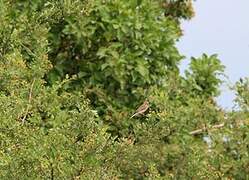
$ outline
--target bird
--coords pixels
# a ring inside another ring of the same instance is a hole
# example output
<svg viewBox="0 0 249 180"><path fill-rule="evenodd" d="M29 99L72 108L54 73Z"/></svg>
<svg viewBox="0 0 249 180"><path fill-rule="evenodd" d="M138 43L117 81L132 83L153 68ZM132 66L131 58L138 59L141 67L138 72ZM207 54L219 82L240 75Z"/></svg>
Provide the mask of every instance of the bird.
<svg viewBox="0 0 249 180"><path fill-rule="evenodd" d="M148 100L145 100L143 103L136 111L130 118L130 119L134 117L139 115L143 115L148 109L149 108L149 104Z"/></svg>

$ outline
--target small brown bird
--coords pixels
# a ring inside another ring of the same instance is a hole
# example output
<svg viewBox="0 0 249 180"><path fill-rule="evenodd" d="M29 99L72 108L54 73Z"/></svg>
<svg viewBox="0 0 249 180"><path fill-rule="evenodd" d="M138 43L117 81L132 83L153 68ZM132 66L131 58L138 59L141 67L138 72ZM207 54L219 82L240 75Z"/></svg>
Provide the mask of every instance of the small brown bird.
<svg viewBox="0 0 249 180"><path fill-rule="evenodd" d="M136 111L130 118L132 118L136 116L142 115L148 110L149 106L149 102L146 100L144 102Z"/></svg>

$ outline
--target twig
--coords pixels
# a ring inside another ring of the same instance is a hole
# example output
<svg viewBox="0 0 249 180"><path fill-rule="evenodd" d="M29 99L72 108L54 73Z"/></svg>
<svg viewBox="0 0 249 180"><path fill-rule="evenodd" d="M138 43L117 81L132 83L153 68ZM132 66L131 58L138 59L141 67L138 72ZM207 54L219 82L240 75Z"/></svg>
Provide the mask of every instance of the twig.
<svg viewBox="0 0 249 180"><path fill-rule="evenodd" d="M22 123L24 123L26 118L27 118L28 113L29 109L32 99L32 94L33 88L35 81L35 80L34 78L30 87L29 94L28 103L25 113L24 117L22 119Z"/></svg>
<svg viewBox="0 0 249 180"><path fill-rule="evenodd" d="M207 129L205 126L204 128L198 129L190 132L189 134L191 135L195 135L200 134L208 130ZM218 124L211 127L210 131L224 127L225 124L223 122L222 124Z"/></svg>
<svg viewBox="0 0 249 180"><path fill-rule="evenodd" d="M50 171L51 176L50 179L53 180L54 180L54 172L53 163L52 162L50 163L51 169L51 173Z"/></svg>
<svg viewBox="0 0 249 180"><path fill-rule="evenodd" d="M191 135L195 135L200 134L206 130L207 129L201 128L203 129L198 129L190 132L189 134Z"/></svg>
<svg viewBox="0 0 249 180"><path fill-rule="evenodd" d="M218 129L224 127L225 124L223 123L221 124L220 124L212 126L213 129Z"/></svg>

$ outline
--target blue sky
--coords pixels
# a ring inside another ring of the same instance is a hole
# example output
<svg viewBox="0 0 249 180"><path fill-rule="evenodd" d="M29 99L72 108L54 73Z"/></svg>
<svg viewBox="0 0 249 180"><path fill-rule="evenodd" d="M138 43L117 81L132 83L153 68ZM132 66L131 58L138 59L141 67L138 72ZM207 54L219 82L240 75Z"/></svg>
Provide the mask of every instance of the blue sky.
<svg viewBox="0 0 249 180"><path fill-rule="evenodd" d="M241 77L249 77L249 4L249 0L197 0L194 4L194 8L196 13L195 17L189 21L185 21L181 24L185 34L177 44L178 47L181 53L186 56L186 60L183 60L181 67L182 71L188 67L189 60L191 56L198 57L203 53L210 54L218 54L219 58L226 67L225 73L229 78L230 83L234 83ZM228 89L225 84L221 86L222 92L221 96L217 100L222 107L227 109L231 109L233 105L234 93Z"/></svg>

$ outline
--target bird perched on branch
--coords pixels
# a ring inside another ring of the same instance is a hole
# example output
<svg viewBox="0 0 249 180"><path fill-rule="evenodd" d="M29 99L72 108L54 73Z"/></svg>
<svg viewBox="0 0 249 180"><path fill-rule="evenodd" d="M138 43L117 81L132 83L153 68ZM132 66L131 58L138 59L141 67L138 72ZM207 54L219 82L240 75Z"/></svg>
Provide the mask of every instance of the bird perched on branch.
<svg viewBox="0 0 249 180"><path fill-rule="evenodd" d="M149 107L149 103L148 100L145 100L144 102L136 111L130 118L132 118L136 116L142 115L147 111Z"/></svg>

